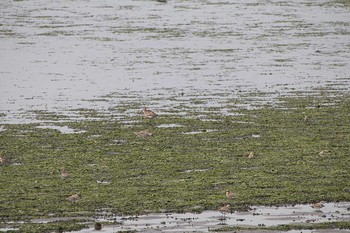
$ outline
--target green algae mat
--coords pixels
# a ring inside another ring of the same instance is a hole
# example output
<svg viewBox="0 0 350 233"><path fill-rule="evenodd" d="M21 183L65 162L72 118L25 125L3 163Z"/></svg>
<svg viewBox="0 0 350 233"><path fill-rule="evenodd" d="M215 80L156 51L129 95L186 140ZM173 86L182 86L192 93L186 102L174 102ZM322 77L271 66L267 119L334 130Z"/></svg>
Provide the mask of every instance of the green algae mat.
<svg viewBox="0 0 350 233"><path fill-rule="evenodd" d="M77 120L70 120L64 116L45 112L36 112L42 122L29 124L0 124L0 218L3 226L10 221L28 221L35 218L58 217L94 217L101 209L117 214L140 214L154 212L177 212L215 210L226 204L230 204L232 210L241 210L253 205L276 205L300 203L350 201L350 96L328 96L283 98L274 104L248 109L235 107L236 102L228 102L226 108L230 114L220 115L220 108L212 107L202 111L178 108L167 111L158 110L159 117L151 120L143 119L141 114L126 116L122 119L109 114L83 109L79 110L83 117ZM81 227L71 220L51 224L48 231L61 225L68 231ZM129 107L136 113L142 111L142 107L136 104ZM234 193L234 198L226 198L226 189ZM57 128L73 130L61 133ZM115 108L114 112L123 112L126 110ZM141 130L149 134L138 134ZM30 223L20 226L29 227Z"/></svg>

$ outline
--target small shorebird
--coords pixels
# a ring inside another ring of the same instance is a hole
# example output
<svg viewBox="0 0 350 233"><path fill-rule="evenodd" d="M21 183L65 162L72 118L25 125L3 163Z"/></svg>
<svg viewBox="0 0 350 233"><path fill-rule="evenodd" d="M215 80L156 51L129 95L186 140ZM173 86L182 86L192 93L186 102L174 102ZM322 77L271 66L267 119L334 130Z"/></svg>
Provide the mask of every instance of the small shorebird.
<svg viewBox="0 0 350 233"><path fill-rule="evenodd" d="M76 202L80 200L80 198L79 194L74 194L65 199L71 202Z"/></svg>
<svg viewBox="0 0 350 233"><path fill-rule="evenodd" d="M142 130L144 131L134 132L134 134L140 137L148 137L154 135L152 133L147 130Z"/></svg>
<svg viewBox="0 0 350 233"><path fill-rule="evenodd" d="M2 156L0 156L0 164L7 164L8 162L6 158Z"/></svg>
<svg viewBox="0 0 350 233"><path fill-rule="evenodd" d="M329 155L329 152L331 151L323 150L320 152L319 151L319 156L323 157Z"/></svg>
<svg viewBox="0 0 350 233"><path fill-rule="evenodd" d="M248 156L249 160L250 159L254 158L254 153L252 152L250 152Z"/></svg>
<svg viewBox="0 0 350 233"><path fill-rule="evenodd" d="M226 190L226 197L231 199L235 197L235 195L232 191Z"/></svg>
<svg viewBox="0 0 350 233"><path fill-rule="evenodd" d="M64 167L62 167L61 170L61 177L64 178L64 179L69 177L70 176L68 172L66 171Z"/></svg>
<svg viewBox="0 0 350 233"><path fill-rule="evenodd" d="M156 116L157 118L157 114L151 110L150 110L145 107L143 110L143 112L144 118L151 119L155 118Z"/></svg>
<svg viewBox="0 0 350 233"><path fill-rule="evenodd" d="M231 212L230 207L230 205L228 204L227 204L223 205L223 206L218 208L218 211L224 214L226 213L230 213Z"/></svg>
<svg viewBox="0 0 350 233"><path fill-rule="evenodd" d="M311 205L311 207L316 209L320 209L324 207L325 207L324 204L324 203L322 200L321 202L315 203Z"/></svg>

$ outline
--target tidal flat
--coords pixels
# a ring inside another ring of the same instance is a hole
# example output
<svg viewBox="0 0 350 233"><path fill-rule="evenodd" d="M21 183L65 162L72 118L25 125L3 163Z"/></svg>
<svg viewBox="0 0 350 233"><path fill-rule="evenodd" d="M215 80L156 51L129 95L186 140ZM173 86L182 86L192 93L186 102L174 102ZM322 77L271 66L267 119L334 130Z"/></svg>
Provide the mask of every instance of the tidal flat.
<svg viewBox="0 0 350 233"><path fill-rule="evenodd" d="M338 95L324 94L319 96L284 97L274 103L252 108L237 108L234 102L227 101L225 110L234 114L221 115L220 108L214 107L202 111L194 108L193 112L187 108L184 112L180 107L168 112L157 111L158 117L152 120L142 119L140 104L130 104L128 111L116 107L109 113L79 109L81 117L73 119L50 112L38 111L36 116L41 122L26 124L0 124L0 155L2 159L0 166L0 227L22 232L44 232L77 230L85 227L84 222L96 218L102 210L115 215L136 215L152 213L181 213L214 210L229 203L231 212L249 210L252 205L277 206L313 203L322 201L327 202L350 201L350 123L350 96L346 94ZM43 224L32 222L34 218L62 218L70 219ZM152 132L151 136L138 136L134 133L145 130ZM225 195L226 189L235 192L235 197L229 200ZM71 202L68 198L76 193L79 198ZM63 178L61 168L70 174ZM114 117L120 112L125 113L123 117ZM175 125L178 127L158 127L162 125Z"/></svg>
<svg viewBox="0 0 350 233"><path fill-rule="evenodd" d="M104 233L169 231L178 232L219 230L228 231L281 231L310 233L324 229L328 233L350 228L349 154L350 22L349 0L249 1L216 1L152 0L46 1L1 0L0 5L0 185L0 231L17 232L91 232L95 222L102 223ZM145 106L153 110L160 116L151 120L143 119L141 111ZM314 209L309 206L324 201L325 208ZM266 222L265 217L283 219L288 220ZM233 193L232 198L225 197L226 189ZM226 209L227 213L220 213L217 209Z"/></svg>

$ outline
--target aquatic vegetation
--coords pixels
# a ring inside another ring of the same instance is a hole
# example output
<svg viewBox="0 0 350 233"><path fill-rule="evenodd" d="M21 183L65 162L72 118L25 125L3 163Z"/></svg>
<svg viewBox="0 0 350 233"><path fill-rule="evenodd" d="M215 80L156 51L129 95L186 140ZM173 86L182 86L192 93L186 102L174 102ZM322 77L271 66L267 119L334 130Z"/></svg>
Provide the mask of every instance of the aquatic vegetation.
<svg viewBox="0 0 350 233"><path fill-rule="evenodd" d="M329 96L317 97L308 96L296 98L285 98L278 100L279 104L250 109L236 108L229 101L225 107L238 114L226 116L218 114L219 109L213 108L206 112L187 112L187 116L195 115L205 116L205 118L180 117L177 113L183 111L179 109L168 115L159 115L151 124L141 115L126 117L121 121L105 114L80 110L84 113L84 119L63 122L53 113L37 112L39 119L41 114L54 125L68 127L80 132L79 134L62 133L50 128L38 128L39 123L27 124L8 124L5 131L0 131L0 154L12 162L4 166L0 166L0 181L2 185L0 192L0 217L1 221L16 220L28 220L39 217L76 216L86 217L95 215L97 209L104 208L114 209L115 213L136 214L155 212L181 212L199 210L216 210L221 206L229 205L232 211L246 208L251 205L277 205L303 203L313 203L323 201L350 201L350 175L349 171L350 129L348 122L350 103L348 96ZM139 137L133 133L149 129L152 133L152 137ZM64 167L69 173L69 178L62 179L60 170ZM236 198L227 198L225 194L226 190L233 190ZM170 124L182 125L180 127L156 127ZM254 151L254 159L248 159L249 151ZM72 201L66 201L73 195L80 197ZM195 134L183 134L198 131L203 133ZM29 225L34 228L42 225Z"/></svg>

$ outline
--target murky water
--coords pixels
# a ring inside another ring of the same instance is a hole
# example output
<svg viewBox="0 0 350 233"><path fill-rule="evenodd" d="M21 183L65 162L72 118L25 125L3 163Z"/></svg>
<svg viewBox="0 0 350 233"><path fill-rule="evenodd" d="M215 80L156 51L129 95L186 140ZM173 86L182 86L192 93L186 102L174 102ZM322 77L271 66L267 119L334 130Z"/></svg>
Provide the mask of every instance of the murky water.
<svg viewBox="0 0 350 233"><path fill-rule="evenodd" d="M219 106L227 100L261 94L272 98L298 91L330 90L348 91L350 84L350 9L328 0L313 1L309 0L287 1L280 0L264 1L260 0L236 1L169 0L167 4L148 0L68 0L56 1L50 0L24 1L2 0L0 4L0 108L1 122L26 122L34 120L27 111L44 110L69 113L72 109L81 108L106 109L130 102L137 102L157 109L173 107L181 104L189 105L193 99L203 99L198 106Z"/></svg>
<svg viewBox="0 0 350 233"><path fill-rule="evenodd" d="M91 219L91 223L89 228L76 232L78 233L98 232L93 229L93 222L102 222L103 228L100 232L110 233L135 230L139 232L176 232L180 233L189 232L209 232L224 226L250 226L254 227L263 226L275 226L283 224L302 224L311 225L317 223L321 223L341 221L350 221L350 202L340 202L338 203L324 203L324 207L317 209L313 208L308 204L304 205L284 206L252 206L250 211L243 212L223 213L216 211L206 211L199 213L162 213L132 216L121 216L110 213L108 209L103 210L99 210L95 218ZM78 217L52 217L54 218L35 219L30 222L35 223L44 223L69 220L83 220L86 218ZM350 230L329 229L325 230L292 230L287 233L312 233L348 233ZM13 228L0 228L0 231L17 230ZM271 231L263 231L267 233Z"/></svg>
<svg viewBox="0 0 350 233"><path fill-rule="evenodd" d="M343 202L341 203L326 203L322 209L318 210L314 209L308 205L301 205L277 207L272 207L258 206L252 207L252 211L229 213L224 214L216 211L206 211L198 214L190 213L178 214L174 213L168 214L153 214L137 216L109 216L107 215L97 219L97 221L103 221L118 222L118 225L107 225L103 227L104 232L113 232L125 230L135 230L143 232L209 232L210 228L211 230L225 226L271 226L285 224L307 224L340 221L350 221L350 202ZM348 231L328 230L325 232L350 232ZM93 231L90 229L79 231L81 233ZM322 230L318 231L313 230L313 232L322 232ZM300 231L290 231L290 233L295 232L300 232ZM311 232L302 230L302 232Z"/></svg>

